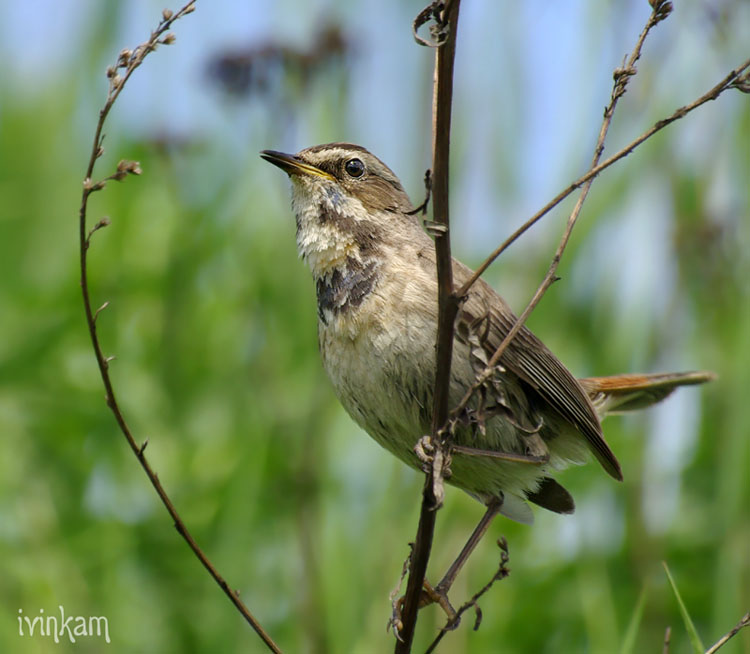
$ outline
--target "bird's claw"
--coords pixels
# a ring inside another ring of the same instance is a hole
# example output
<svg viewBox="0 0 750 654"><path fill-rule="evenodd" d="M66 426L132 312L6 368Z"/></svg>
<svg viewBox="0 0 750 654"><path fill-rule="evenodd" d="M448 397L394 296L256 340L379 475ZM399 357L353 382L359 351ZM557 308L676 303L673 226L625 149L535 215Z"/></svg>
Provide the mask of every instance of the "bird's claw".
<svg viewBox="0 0 750 654"><path fill-rule="evenodd" d="M447 629L451 630L456 628L461 620L456 611L452 606L448 598L446 589L441 588L440 584L434 588L425 578L423 584L423 588L420 600L419 608L435 603L439 605L445 613L448 619L448 624Z"/></svg>
<svg viewBox="0 0 750 654"><path fill-rule="evenodd" d="M460 618L448 599L447 594L440 586L433 587L426 578L423 582L423 588L420 597L418 607L420 609L434 603L439 605L445 613L448 619L446 630L452 630L457 628L460 622ZM389 629L393 629L395 636L399 638L400 631L403 626L402 619L402 611L405 600L405 596L401 596L393 604L393 611L387 626Z"/></svg>
<svg viewBox="0 0 750 654"><path fill-rule="evenodd" d="M435 446L433 445L431 435L424 435L419 439L414 447L414 451L421 463L423 464L422 469L424 472L428 472L429 468L432 464L434 457Z"/></svg>

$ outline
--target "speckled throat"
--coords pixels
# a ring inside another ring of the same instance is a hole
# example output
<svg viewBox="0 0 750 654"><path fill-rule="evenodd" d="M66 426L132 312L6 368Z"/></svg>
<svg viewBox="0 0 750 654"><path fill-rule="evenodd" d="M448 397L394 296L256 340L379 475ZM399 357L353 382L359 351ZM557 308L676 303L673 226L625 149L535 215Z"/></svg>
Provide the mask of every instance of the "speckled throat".
<svg viewBox="0 0 750 654"><path fill-rule="evenodd" d="M319 319L326 325L331 316L335 316L350 309L358 307L374 289L378 278L378 264L373 260L364 260L354 257L347 257L345 264L336 268L331 272L323 277L316 280L316 289Z"/></svg>

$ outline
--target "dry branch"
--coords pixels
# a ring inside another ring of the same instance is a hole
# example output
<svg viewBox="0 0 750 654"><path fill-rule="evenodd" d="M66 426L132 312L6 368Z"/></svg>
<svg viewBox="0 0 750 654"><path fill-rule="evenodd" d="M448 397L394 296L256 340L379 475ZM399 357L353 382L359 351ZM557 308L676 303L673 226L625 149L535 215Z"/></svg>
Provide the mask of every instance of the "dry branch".
<svg viewBox="0 0 750 654"><path fill-rule="evenodd" d="M91 194L104 188L109 180L120 181L132 174L138 175L141 171L137 162L122 160L114 173L94 183L92 177L96 162L103 153L103 127L109 113L127 81L149 53L154 51L158 45L171 45L175 39L171 33L165 34L173 22L194 11L195 0L191 0L177 12L166 9L162 12L162 19L148 41L131 50L122 50L115 65L108 68L109 89L105 103L99 114L92 149L83 184L82 198L79 213L79 223L81 286L87 325L106 394L106 404L111 410L121 431L172 519L177 530L200 561L235 606L260 637L271 652L281 654L281 651L240 599L238 593L230 587L198 545L185 525L144 454L148 441L138 446L116 398L114 387L109 374L109 363L114 357L104 356L97 332L96 321L101 311L107 307L108 302L103 303L95 312L92 308L88 281L87 254L94 233L109 224L109 219L103 218L87 232L87 217L88 199Z"/></svg>
<svg viewBox="0 0 750 654"><path fill-rule="evenodd" d="M545 277L537 289L531 300L489 360L484 373L479 377L483 379L482 384L491 376L503 353L548 289L557 280L556 272L571 235L595 177L591 176L583 183L580 195L568 219L566 227ZM613 74L614 82L609 105L605 109L602 123L589 170L595 169L599 163L612 119L619 100L625 93L629 81L636 73L635 64L641 56L642 47L649 32L656 24L668 16L671 11L671 2L655 2L650 16L625 66L616 69ZM470 279L461 290L466 292L471 285Z"/></svg>
<svg viewBox="0 0 750 654"><path fill-rule="evenodd" d="M431 654L446 634L457 626L463 613L471 608L475 608L476 616L475 623L473 629L478 631L482 618L482 613L477 602L495 583L507 577L510 573L507 565L509 558L507 542L504 537L496 542L501 552L500 561L497 570L487 583L458 609L453 616L451 616L425 651L425 654Z"/></svg>
<svg viewBox="0 0 750 654"><path fill-rule="evenodd" d="M431 182L433 218L437 265L438 293L438 322L435 382L431 437L433 451L432 464L428 469L424 486L418 529L412 554L399 635L395 647L396 654L410 653L415 629L420 598L430 554L437 510L442 502L442 486L443 466L446 462L440 429L448 419L448 396L453 340L454 321L458 305L453 288L448 206L450 134L455 46L460 0L450 0L446 3L433 3L415 20L415 33L419 22L428 10L436 21L437 29L432 32L439 38L436 50L433 107L433 161Z"/></svg>
<svg viewBox="0 0 750 654"><path fill-rule="evenodd" d="M747 612L741 619L728 633L723 636L713 645L706 650L705 654L713 654L717 651L732 638L743 628L750 626L750 612Z"/></svg>
<svg viewBox="0 0 750 654"><path fill-rule="evenodd" d="M516 230L494 251L484 260L458 292L459 296L463 295L502 253L525 232L576 190L614 164L630 154L647 140L667 126L685 116L704 104L717 98L728 89L735 89L745 93L750 93L750 58L731 71L721 81L704 94L689 104L677 109L668 117L658 121L650 128L605 161L590 169L583 175L573 182Z"/></svg>
<svg viewBox="0 0 750 654"><path fill-rule="evenodd" d="M670 650L671 640L671 627L668 626L665 630L664 640L663 641L662 654L669 654Z"/></svg>
<svg viewBox="0 0 750 654"><path fill-rule="evenodd" d="M668 117L659 121L633 141L603 162L597 164L597 155L587 173L571 184L518 229L479 266L472 277L456 292L459 297L463 296L478 278L497 257L534 224L577 189L584 187L578 202L569 220L548 272L529 303L489 361L487 366L451 413L451 420L456 419L466 407L472 396L494 373L498 361L512 339L541 299L550 285L556 281L555 272L579 213L581 205L593 180L601 172L628 155L644 142L666 126L682 118L704 104L717 98L728 89L737 89L745 92L743 87L750 72L750 59L748 59L708 91L691 103L677 109ZM614 72L616 77L624 69L619 69ZM606 113L603 128L608 123ZM594 152L599 152L599 142Z"/></svg>

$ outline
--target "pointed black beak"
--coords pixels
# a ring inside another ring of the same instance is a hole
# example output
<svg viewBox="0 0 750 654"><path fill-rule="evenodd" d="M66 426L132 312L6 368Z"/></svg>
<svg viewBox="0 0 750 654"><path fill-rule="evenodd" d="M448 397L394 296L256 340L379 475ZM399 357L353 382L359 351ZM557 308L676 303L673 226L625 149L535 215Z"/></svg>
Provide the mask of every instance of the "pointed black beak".
<svg viewBox="0 0 750 654"><path fill-rule="evenodd" d="M326 179L333 180L333 176L326 172L301 160L298 156L277 151L271 150L262 150L260 153L261 158L277 166L290 175L297 174L304 174L322 177Z"/></svg>

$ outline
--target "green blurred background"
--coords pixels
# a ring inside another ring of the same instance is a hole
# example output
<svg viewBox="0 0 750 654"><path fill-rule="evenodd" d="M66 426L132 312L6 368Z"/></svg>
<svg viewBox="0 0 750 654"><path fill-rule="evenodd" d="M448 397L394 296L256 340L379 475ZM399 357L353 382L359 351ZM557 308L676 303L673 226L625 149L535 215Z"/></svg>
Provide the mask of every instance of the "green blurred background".
<svg viewBox="0 0 750 654"><path fill-rule="evenodd" d="M432 53L412 43L409 24L424 3L244 2L207 2L175 27L178 42L148 58L114 109L97 175L109 175L120 158L140 160L144 173L92 196L89 220L110 216L112 225L94 236L90 257L93 303L111 302L98 323L120 401L138 440L150 439L147 455L198 542L286 652L367 652L391 650L389 596L415 534L422 478L380 450L339 408L317 359L315 289L296 253L286 179L256 156L261 148L292 150L335 139L361 142L389 163L418 202L429 157ZM480 588L494 572L499 556L492 539L506 535L513 573L480 602L485 617L478 633L466 622L442 642L445 652L619 652L640 598L643 614L631 652L659 652L666 626L673 627L672 652L689 652L688 638L660 563L667 561L706 646L728 631L750 607L750 98L735 91L677 123L596 182L553 286L529 324L577 375L701 368L717 371L719 380L704 388L683 390L655 410L605 422L606 436L622 462L626 482L617 485L594 464L559 475L577 499L574 517L537 512L533 528L498 519L454 589L456 603ZM114 652L262 652L264 648L180 539L106 408L83 317L78 281L77 208L96 118L106 91L105 69L122 47L140 44L157 21L162 3L38 2L1 5L0 162L0 650L12 652L103 651L96 637L57 645L48 638L19 636L17 616L54 613L107 616ZM562 4L464 1L459 33L453 142L453 225L456 256L475 265L516 226L585 169L594 143L612 76L648 16L648 4L581 0ZM614 124L606 152L613 152L663 115L699 96L748 55L749 5L744 1L691 0L654 31ZM548 265L570 202L511 249L486 275L520 312ZM429 577L440 576L483 511L481 505L451 489L439 518ZM414 651L422 651L444 619L433 606L422 612ZM750 652L750 632L726 645L726 653Z"/></svg>

